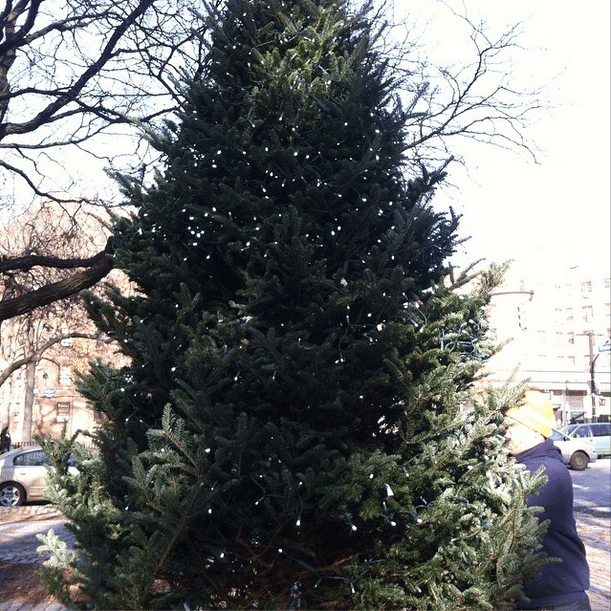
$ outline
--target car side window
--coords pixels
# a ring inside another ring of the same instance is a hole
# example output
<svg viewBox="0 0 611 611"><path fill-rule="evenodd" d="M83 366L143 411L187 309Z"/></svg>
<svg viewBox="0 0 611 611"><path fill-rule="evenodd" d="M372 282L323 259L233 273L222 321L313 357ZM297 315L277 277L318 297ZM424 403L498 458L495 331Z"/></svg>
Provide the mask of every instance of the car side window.
<svg viewBox="0 0 611 611"><path fill-rule="evenodd" d="M49 458L43 450L34 450L36 451L27 452L19 455L14 458L13 464L16 466L39 466L51 464Z"/></svg>
<svg viewBox="0 0 611 611"><path fill-rule="evenodd" d="M611 436L611 423L597 423L596 425L592 425L592 430L593 436Z"/></svg>
<svg viewBox="0 0 611 611"><path fill-rule="evenodd" d="M591 436L590 429L588 425L580 425L576 430L574 435L573 436L577 438L589 437Z"/></svg>

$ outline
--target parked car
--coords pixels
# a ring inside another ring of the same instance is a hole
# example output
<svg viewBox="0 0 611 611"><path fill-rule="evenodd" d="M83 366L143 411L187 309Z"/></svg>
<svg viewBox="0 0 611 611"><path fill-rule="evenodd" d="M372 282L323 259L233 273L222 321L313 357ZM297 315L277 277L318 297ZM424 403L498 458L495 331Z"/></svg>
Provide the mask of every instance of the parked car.
<svg viewBox="0 0 611 611"><path fill-rule="evenodd" d="M597 423L582 423L574 424L563 427L560 431L565 435L573 439L580 439L592 445L598 456L611 456L611 423L605 422L599 422Z"/></svg>
<svg viewBox="0 0 611 611"><path fill-rule="evenodd" d="M45 500L43 493L47 485L48 467L52 466L50 459L40 446L27 446L0 455L0 505L5 507L21 505L26 502Z"/></svg>
<svg viewBox="0 0 611 611"><path fill-rule="evenodd" d="M565 463L575 470L583 470L587 468L588 464L593 463L597 460L598 456L592 445L585 440L571 437L562 432L564 429L560 430L552 429L552 433L550 437L556 447L560 449Z"/></svg>

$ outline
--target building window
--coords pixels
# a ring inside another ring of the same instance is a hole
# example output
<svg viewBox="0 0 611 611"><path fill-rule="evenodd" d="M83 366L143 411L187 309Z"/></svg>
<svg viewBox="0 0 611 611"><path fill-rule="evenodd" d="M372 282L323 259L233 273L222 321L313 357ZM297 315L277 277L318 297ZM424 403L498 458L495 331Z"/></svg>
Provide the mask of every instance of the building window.
<svg viewBox="0 0 611 611"><path fill-rule="evenodd" d="M593 316L593 307L591 306L584 306L582 309L582 314L584 322L592 322Z"/></svg>
<svg viewBox="0 0 611 611"><path fill-rule="evenodd" d="M573 321L574 319L574 317L573 308L567 308L566 313L566 320L569 321Z"/></svg>
<svg viewBox="0 0 611 611"><path fill-rule="evenodd" d="M568 342L570 345L574 345L575 341L575 337L574 333L570 332L568 334Z"/></svg>
<svg viewBox="0 0 611 611"><path fill-rule="evenodd" d="M605 289L607 289L611 288L611 279L609 278L605 278L604 281L604 285Z"/></svg>
<svg viewBox="0 0 611 611"><path fill-rule="evenodd" d="M70 416L70 407L71 407L69 402L57 402L57 409L56 422L65 422L69 420Z"/></svg>
<svg viewBox="0 0 611 611"><path fill-rule="evenodd" d="M581 282L581 291L583 295L591 294L592 290L592 283L591 281Z"/></svg>

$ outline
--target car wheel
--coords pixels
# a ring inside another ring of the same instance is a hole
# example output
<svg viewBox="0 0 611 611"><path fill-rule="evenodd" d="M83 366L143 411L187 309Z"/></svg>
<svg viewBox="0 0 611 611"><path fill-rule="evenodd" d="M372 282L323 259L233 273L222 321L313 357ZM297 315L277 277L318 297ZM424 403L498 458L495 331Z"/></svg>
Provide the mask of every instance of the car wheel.
<svg viewBox="0 0 611 611"><path fill-rule="evenodd" d="M589 458L586 453L581 451L577 451L571 456L570 463L571 468L575 470L585 470L589 463Z"/></svg>
<svg viewBox="0 0 611 611"><path fill-rule="evenodd" d="M26 496L24 488L20 484L14 483L4 483L0 488L0 506L9 507L22 505L25 501Z"/></svg>

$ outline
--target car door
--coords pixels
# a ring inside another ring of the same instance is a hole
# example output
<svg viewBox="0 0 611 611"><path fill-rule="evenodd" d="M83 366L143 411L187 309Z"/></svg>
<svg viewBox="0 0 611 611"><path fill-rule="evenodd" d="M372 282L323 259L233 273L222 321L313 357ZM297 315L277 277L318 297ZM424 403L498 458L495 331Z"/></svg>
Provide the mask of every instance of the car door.
<svg viewBox="0 0 611 611"><path fill-rule="evenodd" d="M35 500L40 500L44 497L42 494L47 485L47 466L51 462L43 450L37 449L25 452L15 457L13 461L14 480L22 485L26 491L26 497L28 501Z"/></svg>

